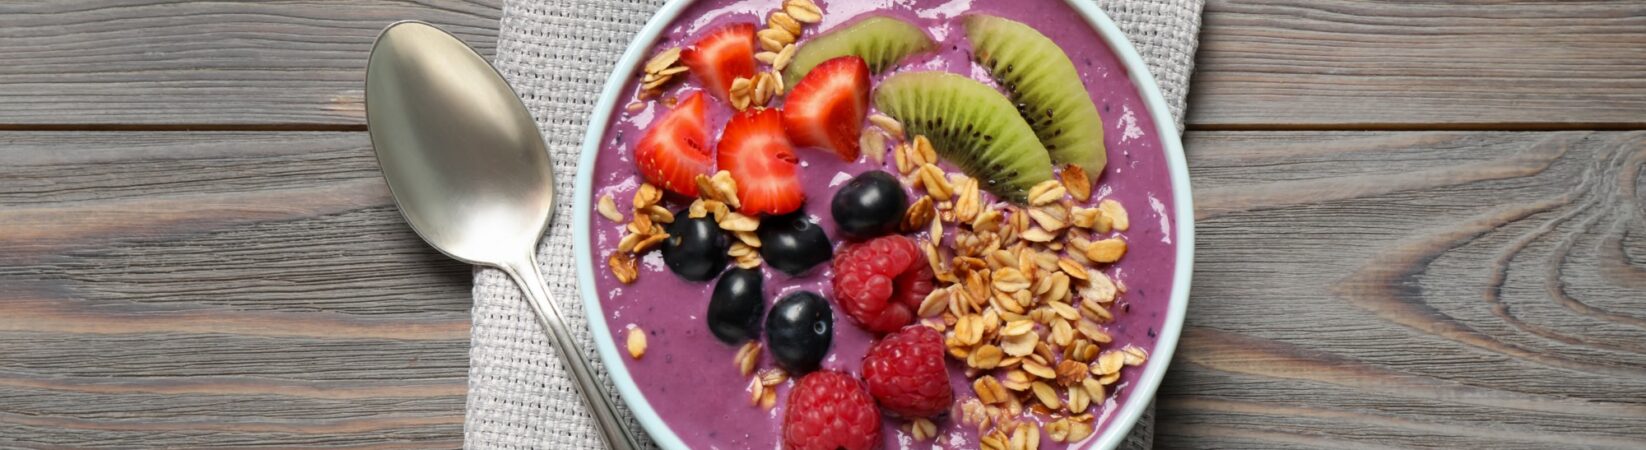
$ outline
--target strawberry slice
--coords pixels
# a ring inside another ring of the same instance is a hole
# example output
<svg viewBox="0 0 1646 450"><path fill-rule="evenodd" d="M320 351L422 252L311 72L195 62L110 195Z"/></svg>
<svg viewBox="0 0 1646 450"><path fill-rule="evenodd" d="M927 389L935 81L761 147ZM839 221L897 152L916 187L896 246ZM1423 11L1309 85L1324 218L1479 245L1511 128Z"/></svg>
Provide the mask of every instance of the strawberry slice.
<svg viewBox="0 0 1646 450"><path fill-rule="evenodd" d="M773 109L756 108L737 113L728 121L717 147L719 168L730 172L737 185L737 194L741 205L740 212L747 214L782 214L798 210L805 199L798 175L798 160L784 131L780 111Z"/></svg>
<svg viewBox="0 0 1646 450"><path fill-rule="evenodd" d="M636 163L645 180L669 191L691 197L699 195L695 177L700 174L709 174L713 163L711 158L705 116L705 104L701 93L693 93L654 124L636 145L635 152Z"/></svg>
<svg viewBox="0 0 1646 450"><path fill-rule="evenodd" d="M734 80L741 77L752 79L756 72L754 54L756 34L756 25L745 23L736 23L723 26L712 31L690 46L681 51L680 59L693 75L700 79L706 89L722 100L728 100L728 92Z"/></svg>
<svg viewBox="0 0 1646 450"><path fill-rule="evenodd" d="M856 56L842 56L827 61L815 67L795 85L786 98L783 109L783 119L789 137L796 145L804 147L820 147L830 150L846 161L855 161L860 155L859 140L863 122L868 112L870 89L870 71L864 60Z"/></svg>

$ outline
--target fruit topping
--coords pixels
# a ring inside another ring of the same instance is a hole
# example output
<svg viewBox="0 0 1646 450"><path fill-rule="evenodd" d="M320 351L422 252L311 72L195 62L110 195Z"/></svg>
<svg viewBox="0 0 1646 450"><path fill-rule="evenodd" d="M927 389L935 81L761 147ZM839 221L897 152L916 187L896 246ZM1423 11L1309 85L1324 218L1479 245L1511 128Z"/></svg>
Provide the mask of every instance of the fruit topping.
<svg viewBox="0 0 1646 450"><path fill-rule="evenodd" d="M717 282L711 296L706 317L711 332L719 339L728 344L738 344L758 337L760 331L759 326L764 310L763 278L759 270L738 268L725 273Z"/></svg>
<svg viewBox="0 0 1646 450"><path fill-rule="evenodd" d="M782 422L782 449L787 450L872 450L881 445L881 416L873 400L860 381L846 373L831 370L816 372L801 378L789 394Z"/></svg>
<svg viewBox="0 0 1646 450"><path fill-rule="evenodd" d="M755 25L746 23L734 23L714 29L690 46L681 51L680 60L702 83L712 94L723 100L729 100L728 94L734 81L739 78L752 79L756 71L754 55L756 29Z"/></svg>
<svg viewBox="0 0 1646 450"><path fill-rule="evenodd" d="M864 60L855 56L842 56L823 63L809 73L794 86L785 101L782 112L783 123L790 139L796 145L804 147L820 147L830 150L847 162L856 161L860 153L859 143L864 120L869 110L870 74Z"/></svg>
<svg viewBox="0 0 1646 450"><path fill-rule="evenodd" d="M908 207L908 197L902 185L895 176L883 171L874 170L858 175L836 191L831 203L831 214L839 229L849 236L860 238L870 238L891 232L897 228Z"/></svg>
<svg viewBox="0 0 1646 450"><path fill-rule="evenodd" d="M643 178L649 182L681 195L696 196L699 190L694 181L696 176L709 173L713 161L711 157L705 118L705 104L700 93L694 93L681 102L649 129L635 147L635 161Z"/></svg>
<svg viewBox="0 0 1646 450"><path fill-rule="evenodd" d="M845 245L833 260L834 277L832 281L834 300L851 319L863 328L878 333L892 332L912 322L919 305L933 289L933 271L914 240L900 235L889 235L863 242Z"/></svg>
<svg viewBox="0 0 1646 450"><path fill-rule="evenodd" d="M851 55L862 57L872 72L879 73L894 66L908 56L933 49L936 45L920 27L898 19L884 16L872 16L843 27L839 27L803 43L798 49L785 71L784 78L790 80L800 79L815 67L826 61L842 56Z"/></svg>
<svg viewBox="0 0 1646 450"><path fill-rule="evenodd" d="M829 350L833 335L833 318L832 309L827 301L816 293L800 291L788 295L775 302L766 318L767 346L778 365L791 373L798 374L816 370Z"/></svg>
<svg viewBox="0 0 1646 450"><path fill-rule="evenodd" d="M735 114L727 123L717 147L719 168L729 172L735 182L741 211L746 214L784 214L799 209L804 200L804 195L798 174L798 160L785 134L780 111L773 109L752 109Z"/></svg>
<svg viewBox="0 0 1646 450"><path fill-rule="evenodd" d="M1052 178L1052 167L1048 153L1012 103L995 89L964 76L939 72L908 72L894 75L883 81L875 91L874 103L877 108L899 121L910 134L928 136L939 155L960 167L965 173L980 180L983 188L1014 201L1024 201L1029 188Z"/></svg>
<svg viewBox="0 0 1646 450"><path fill-rule="evenodd" d="M963 19L967 37L973 44L975 57L980 64L991 69L994 77L1010 94L1021 115L1030 124L1054 162L1079 165L1088 177L1095 178L1103 172L1106 161L1102 122L1078 72L1069 57L1050 39L1028 25L1007 19L985 15L971 15Z"/></svg>
<svg viewBox="0 0 1646 450"><path fill-rule="evenodd" d="M832 244L822 228L801 213L795 213L779 216L770 216L763 220L758 231L761 258L770 266L791 275L799 275L819 264L830 260L832 253Z"/></svg>
<svg viewBox="0 0 1646 450"><path fill-rule="evenodd" d="M870 349L864 359L862 371L870 393L882 407L893 414L906 418L933 417L946 412L953 402L954 397L945 360L946 352L943 334L923 325L910 325L883 338Z"/></svg>
<svg viewBox="0 0 1646 450"><path fill-rule="evenodd" d="M706 281L712 279L722 271L727 263L727 251L730 245L730 238L712 218L689 218L684 210L676 214L676 219L668 228L668 237L663 243L662 253L666 265L679 276L689 281Z"/></svg>

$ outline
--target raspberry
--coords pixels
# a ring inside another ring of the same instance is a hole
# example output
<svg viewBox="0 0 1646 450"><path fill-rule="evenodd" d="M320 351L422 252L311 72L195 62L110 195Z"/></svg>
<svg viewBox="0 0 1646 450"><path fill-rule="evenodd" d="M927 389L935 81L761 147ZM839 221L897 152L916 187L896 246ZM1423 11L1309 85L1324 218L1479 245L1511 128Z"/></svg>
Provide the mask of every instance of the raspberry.
<svg viewBox="0 0 1646 450"><path fill-rule="evenodd" d="M882 407L894 414L905 418L932 417L944 413L952 404L954 396L945 360L945 348L942 335L933 329L919 325L912 325L884 337L869 350L864 360L862 369L869 391Z"/></svg>
<svg viewBox="0 0 1646 450"><path fill-rule="evenodd" d="M933 289L933 272L912 238L898 235L889 235L863 242L844 246L835 256L833 263L834 277L832 281L834 300L849 317L862 328L879 333L891 332L911 323L920 304Z"/></svg>
<svg viewBox="0 0 1646 450"><path fill-rule="evenodd" d="M828 370L814 372L803 377L789 393L782 424L782 446L784 450L869 450L878 448L881 443L881 417L872 398L857 379L843 372Z"/></svg>

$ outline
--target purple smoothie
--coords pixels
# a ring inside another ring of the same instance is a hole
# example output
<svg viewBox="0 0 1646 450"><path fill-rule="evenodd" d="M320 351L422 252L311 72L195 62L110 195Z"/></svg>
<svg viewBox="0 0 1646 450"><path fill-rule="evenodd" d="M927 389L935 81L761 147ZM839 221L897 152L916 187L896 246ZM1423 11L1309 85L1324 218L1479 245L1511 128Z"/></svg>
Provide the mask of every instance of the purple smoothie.
<svg viewBox="0 0 1646 450"><path fill-rule="evenodd" d="M1131 218L1127 255L1104 271L1127 289L1114 306L1115 322L1105 326L1115 339L1106 349L1133 345L1153 351L1170 302L1175 253L1171 213L1173 205L1168 168L1153 119L1117 57L1077 12L1059 0L1026 0L1008 3L967 0L885 0L841 1L815 0L825 11L823 23L808 28L801 41L858 18L867 12L898 17L924 27L939 44L935 53L913 56L900 67L875 77L875 84L896 71L941 70L963 74L992 85L985 69L970 62L970 46L956 17L968 13L986 13L1029 23L1058 43L1078 68L1103 119L1109 160L1090 203L1109 197L1124 204ZM731 362L738 348L718 341L707 329L705 315L713 283L686 282L668 271L658 251L643 256L639 279L630 285L620 284L602 263L624 234L623 227L593 213L589 222L596 264L594 288L600 293L614 343L622 349L628 328L636 325L647 332L649 344L644 359L622 358L647 401L689 447L701 449L780 449L779 428L790 381L779 387L779 405L769 412L748 404L746 382ZM633 162L633 146L666 108L653 101L632 115L623 109L640 83L631 79L609 125L593 173L594 196L611 194L623 210L642 180ZM684 47L707 30L732 22L764 23L764 15L780 6L781 0L700 0L686 9L655 43L653 48ZM828 211L828 199L851 176L876 167L867 158L848 164L824 150L798 148L807 200L804 210L833 237L838 236ZM884 449L976 448L975 429L958 423L958 413L936 420L940 431L935 441L915 442L896 419L883 420ZM824 367L860 375L860 361L874 338L836 310L836 334ZM763 267L768 304L795 290L810 290L829 297L831 272L826 262L805 276L794 277ZM1103 401L1095 399L1089 412L1097 417L1095 440L1127 397L1142 368L1128 368ZM956 405L974 396L959 362L950 361ZM730 115L730 107L707 97L712 140ZM679 98L701 87L689 76L664 94ZM1043 432L1041 449L1083 447L1052 442ZM665 203L672 210L682 210L690 199L670 198ZM761 368L772 366L769 355L762 355ZM885 170L896 173L888 155Z"/></svg>

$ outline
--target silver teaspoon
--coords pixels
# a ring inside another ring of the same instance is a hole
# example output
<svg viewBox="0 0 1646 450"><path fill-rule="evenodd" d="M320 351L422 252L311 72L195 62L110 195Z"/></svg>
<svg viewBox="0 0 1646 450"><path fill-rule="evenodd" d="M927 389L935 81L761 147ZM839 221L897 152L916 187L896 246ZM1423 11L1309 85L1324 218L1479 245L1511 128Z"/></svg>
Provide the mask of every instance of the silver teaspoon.
<svg viewBox="0 0 1646 450"><path fill-rule="evenodd" d="M551 299L535 259L536 244L548 228L554 205L554 183L550 156L533 119L509 85L491 65L457 38L424 22L400 22L387 27L375 42L367 68L366 107L369 135L395 202L415 232L440 252L464 262L500 268L518 283L595 418L605 442L613 449L639 450L639 444L618 419L613 401L605 395L581 349L576 347L563 314Z"/></svg>

